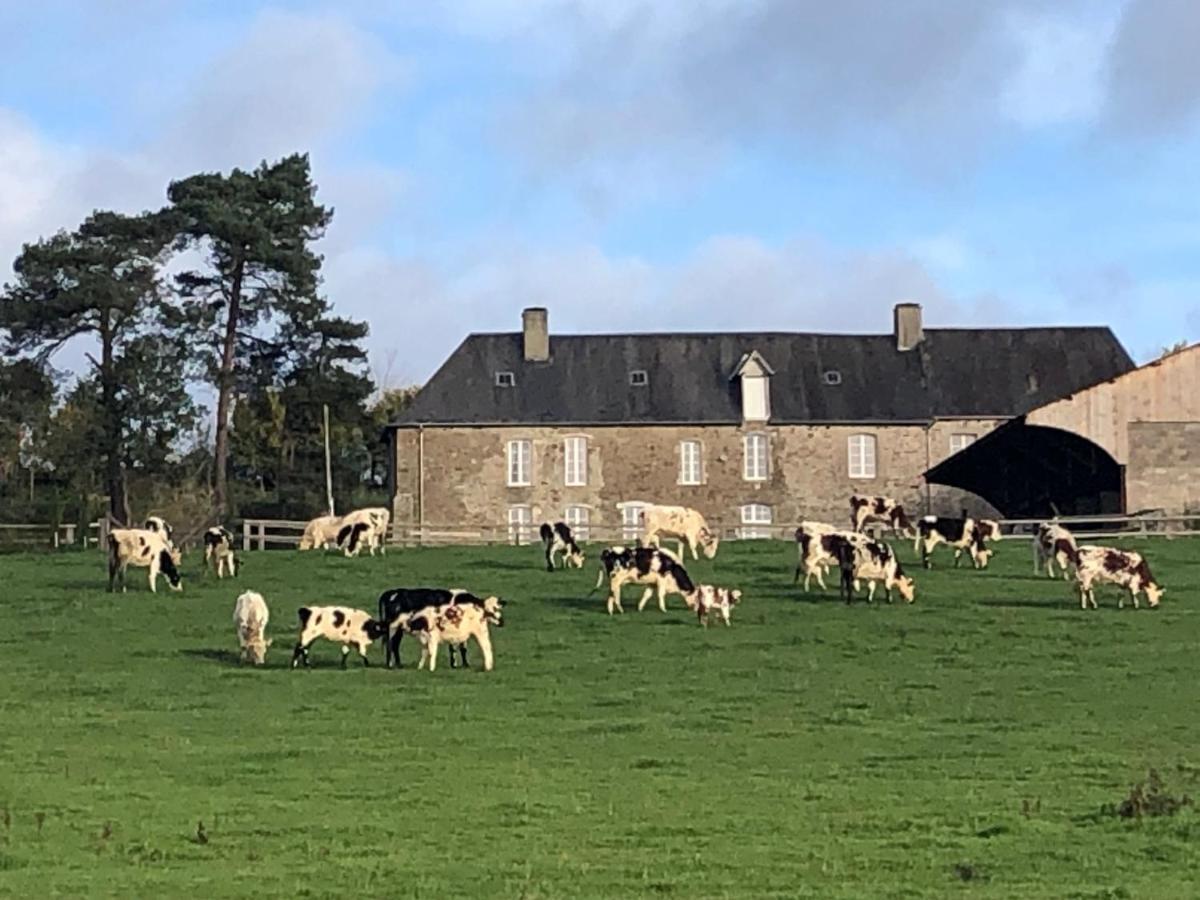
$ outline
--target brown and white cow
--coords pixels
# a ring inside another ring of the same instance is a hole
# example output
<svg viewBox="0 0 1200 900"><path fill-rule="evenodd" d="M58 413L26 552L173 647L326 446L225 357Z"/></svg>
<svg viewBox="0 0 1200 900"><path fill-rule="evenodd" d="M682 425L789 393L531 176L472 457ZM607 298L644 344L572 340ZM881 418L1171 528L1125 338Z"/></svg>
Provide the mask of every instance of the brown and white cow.
<svg viewBox="0 0 1200 900"><path fill-rule="evenodd" d="M629 548L619 546L606 549L600 553L601 565L596 587L600 587L607 574L609 582L608 613L623 612L620 596L621 588L628 583L647 585L637 609L643 610L651 596L657 593L659 609L666 613L665 595L669 593L681 593L689 610L695 607L695 586L685 569L673 554L655 547L643 547Z"/></svg>
<svg viewBox="0 0 1200 900"><path fill-rule="evenodd" d="M830 568L838 565L838 548L844 541L863 543L870 539L862 533L842 531L830 525L814 522L803 522L794 534L797 544L798 561L794 577L794 583L798 582L802 571L805 575L803 591L808 592L811 580L814 576L822 589L827 589L823 578Z"/></svg>
<svg viewBox="0 0 1200 900"><path fill-rule="evenodd" d="M1097 608L1094 592L1094 583L1101 582L1116 584L1128 590L1135 609L1139 607L1138 594L1144 590L1151 608L1158 606L1165 591L1157 582L1144 558L1139 553L1098 546L1085 545L1078 548L1073 561L1076 567L1075 576L1080 595L1081 609ZM1124 597L1119 600L1119 609L1124 607Z"/></svg>
<svg viewBox="0 0 1200 900"><path fill-rule="evenodd" d="M911 536L914 532L914 528L902 505L893 498L874 496L869 497L855 494L850 499L852 529L856 532L862 532L867 524L878 522L885 524L897 535Z"/></svg>
<svg viewBox="0 0 1200 900"><path fill-rule="evenodd" d="M967 550L975 568L986 568L992 552L986 548L984 537L978 523L969 516L957 517L924 516L918 523L914 550L920 551L924 568L932 568L931 553L939 543L945 543L955 549L954 564L958 568L963 550Z"/></svg>
<svg viewBox="0 0 1200 900"><path fill-rule="evenodd" d="M1064 581L1070 577L1069 568L1078 554L1078 546L1074 535L1066 528L1054 522L1047 522L1040 525L1037 532L1034 545L1039 569L1044 567L1048 577L1055 577L1054 568L1055 562L1060 567Z"/></svg>
<svg viewBox="0 0 1200 900"><path fill-rule="evenodd" d="M341 528L342 517L331 515L316 517L308 522L301 537L298 548L302 551L314 550L326 550L329 546L337 544L338 534Z"/></svg>
<svg viewBox="0 0 1200 900"><path fill-rule="evenodd" d="M708 526L703 516L696 510L680 506L651 505L642 508L640 516L643 532L643 545L658 547L663 537L678 539L678 558L683 559L685 542L691 550L694 559L699 559L697 548L701 548L706 558L713 559L718 551L719 537Z"/></svg>
<svg viewBox="0 0 1200 900"><path fill-rule="evenodd" d="M108 535L109 592L114 591L116 582L119 576L122 591L126 591L126 571L129 566L148 569L150 590L155 593L157 576L161 573L167 578L170 587L178 592L182 590L181 576L178 569L181 562L181 553L163 532L143 529L112 529Z"/></svg>
<svg viewBox="0 0 1200 900"><path fill-rule="evenodd" d="M695 591L697 617L702 626L707 627L712 613L717 611L728 628L732 609L742 600L742 591L735 589L722 588L709 585L699 585Z"/></svg>
<svg viewBox="0 0 1200 900"><path fill-rule="evenodd" d="M847 604L851 602L854 592L859 589L859 581L867 581L868 602L873 602L876 582L884 584L886 601L891 603L891 590L894 586L909 604L915 602L915 585L910 577L905 574L899 560L890 546L880 541L868 540L864 543L844 541L837 545L838 560L841 576L841 593Z"/></svg>
<svg viewBox="0 0 1200 900"><path fill-rule="evenodd" d="M312 643L322 638L342 645L342 668L346 667L350 646L355 646L363 662L364 667L369 665L367 652L373 642L387 634L387 624L378 621L362 610L338 606L301 607L298 611L300 633L294 651L291 665L294 669L303 661L305 668L309 666L308 650Z"/></svg>
<svg viewBox="0 0 1200 900"><path fill-rule="evenodd" d="M399 630L417 637L423 646L417 669L423 668L427 662L430 673L435 671L438 647L443 643L462 647L473 637L480 648L485 672L493 669L494 661L489 629L492 625L503 627L503 601L492 595L477 603L460 603L455 600L436 606L428 606L418 611L399 615L389 626L389 644Z"/></svg>

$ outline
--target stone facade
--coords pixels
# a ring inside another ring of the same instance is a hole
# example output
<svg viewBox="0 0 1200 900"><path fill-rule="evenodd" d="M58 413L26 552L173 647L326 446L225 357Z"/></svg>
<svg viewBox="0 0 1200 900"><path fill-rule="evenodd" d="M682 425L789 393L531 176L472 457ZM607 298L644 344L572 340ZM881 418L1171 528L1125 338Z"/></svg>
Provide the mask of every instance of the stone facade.
<svg viewBox="0 0 1200 900"><path fill-rule="evenodd" d="M790 533L788 526L804 519L848 523L848 497L855 492L899 497L912 512L956 513L965 506L977 515L995 512L975 496L923 483L922 472L951 454L951 435L983 436L1002 420L937 420L927 425L786 425L609 426L592 428L503 426L491 427L428 426L396 429L394 447L394 514L397 525L436 528L501 528L507 525L511 507L527 507L535 530L539 522L564 519L567 507L585 507L588 525L598 536L616 537L622 529L621 503L652 502L696 507L728 536L743 525L742 507L749 504L767 505L778 534ZM849 439L854 435L871 435L875 441L875 477L850 478ZM770 458L765 479L749 481L744 476L744 445L748 434L766 435ZM531 441L531 469L528 486L507 486L507 442ZM565 440L573 435L587 438L586 485L565 485ZM680 442L697 440L702 447L700 484L681 484Z"/></svg>
<svg viewBox="0 0 1200 900"><path fill-rule="evenodd" d="M1164 508L1170 515L1200 510L1200 457L1195 450L1200 444L1200 421L1186 422L1129 422L1127 438L1129 460L1126 471L1126 502L1128 511Z"/></svg>

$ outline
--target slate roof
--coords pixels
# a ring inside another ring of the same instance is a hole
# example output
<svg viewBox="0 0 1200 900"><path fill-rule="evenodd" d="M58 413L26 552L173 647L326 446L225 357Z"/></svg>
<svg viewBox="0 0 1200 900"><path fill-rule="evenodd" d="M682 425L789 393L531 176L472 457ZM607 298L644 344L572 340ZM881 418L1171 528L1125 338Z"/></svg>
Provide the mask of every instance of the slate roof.
<svg viewBox="0 0 1200 900"><path fill-rule="evenodd" d="M1132 369L1135 365L1110 329L1103 326L1009 329L925 329L923 341L913 351L897 351L894 335L840 335L778 332L704 334L551 335L549 362L525 362L521 333L473 334L464 340L393 425L401 427L423 424L578 424L740 423L740 385L730 377L745 354L756 350L771 367L771 423L924 422L940 417L1012 417ZM638 369L648 372L647 386L631 386L629 372ZM515 387L497 387L495 372L513 372ZM826 384L823 372L839 371L841 384Z"/></svg>

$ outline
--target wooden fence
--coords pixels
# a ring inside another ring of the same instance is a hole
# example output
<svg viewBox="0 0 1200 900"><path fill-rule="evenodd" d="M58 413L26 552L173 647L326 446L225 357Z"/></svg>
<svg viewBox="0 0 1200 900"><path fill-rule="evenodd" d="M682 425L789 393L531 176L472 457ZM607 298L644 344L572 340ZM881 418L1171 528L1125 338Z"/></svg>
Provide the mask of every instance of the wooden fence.
<svg viewBox="0 0 1200 900"><path fill-rule="evenodd" d="M77 525L73 524L55 526L43 524L0 524L0 547L29 549L50 548L73 545L76 540Z"/></svg>

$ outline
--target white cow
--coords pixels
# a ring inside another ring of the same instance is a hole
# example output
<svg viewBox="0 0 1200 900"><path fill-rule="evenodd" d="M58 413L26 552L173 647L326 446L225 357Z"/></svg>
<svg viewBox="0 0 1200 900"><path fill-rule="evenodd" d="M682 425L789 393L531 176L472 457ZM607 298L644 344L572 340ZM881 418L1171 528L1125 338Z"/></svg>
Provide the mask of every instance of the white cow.
<svg viewBox="0 0 1200 900"><path fill-rule="evenodd" d="M680 506L651 505L643 508L639 514L643 530L643 544L658 547L662 537L678 539L678 558L683 559L685 542L690 548L694 559L700 558L696 548L702 548L705 556L710 559L714 558L718 550L719 538L708 526L703 516L696 510Z"/></svg>
<svg viewBox="0 0 1200 900"><path fill-rule="evenodd" d="M323 550L332 545L336 545L339 531L341 527L342 517L338 516L328 515L315 518L307 523L299 543L299 550L304 551L316 549Z"/></svg>
<svg viewBox="0 0 1200 900"><path fill-rule="evenodd" d="M247 591L237 598L233 618L237 631L242 661L261 666L265 661L266 651L273 641L265 637L265 630L269 620L269 610L262 595L253 591Z"/></svg>
<svg viewBox="0 0 1200 900"><path fill-rule="evenodd" d="M389 639L399 630L412 634L421 642L423 648L417 669L427 666L430 672L435 671L439 645L444 642L456 646L464 645L473 637L479 646L485 672L493 669L494 661L489 629L491 625L503 627L503 601L491 595L479 603L458 604L454 601L436 606L429 606L415 612L401 614L389 626Z"/></svg>

